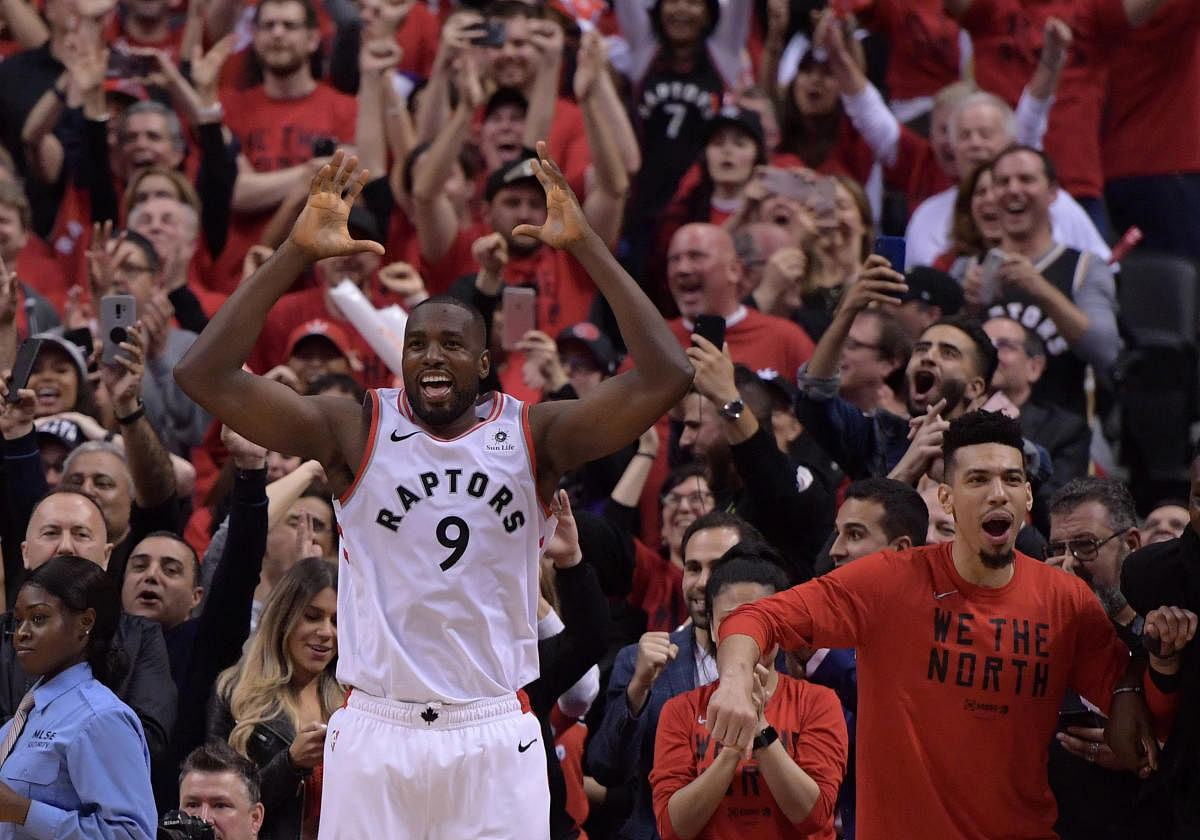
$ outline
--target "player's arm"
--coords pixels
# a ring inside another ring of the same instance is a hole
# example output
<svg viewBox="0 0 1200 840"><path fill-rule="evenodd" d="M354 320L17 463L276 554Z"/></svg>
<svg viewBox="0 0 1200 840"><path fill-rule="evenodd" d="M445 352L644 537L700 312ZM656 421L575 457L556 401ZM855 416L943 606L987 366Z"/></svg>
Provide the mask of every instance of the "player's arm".
<svg viewBox="0 0 1200 840"><path fill-rule="evenodd" d="M303 270L319 259L366 251L383 252L379 243L351 239L346 227L349 210L369 176L367 170L357 171L357 160L340 152L314 176L307 202L285 243L227 300L175 368L175 379L186 394L244 437L275 451L318 458L328 468L357 463L358 452L347 452L342 442L361 430L361 408L331 399L300 397L288 386L248 373L242 368L262 329L269 310Z"/></svg>
<svg viewBox="0 0 1200 840"><path fill-rule="evenodd" d="M538 141L539 161L533 167L547 194L547 220L543 226L519 225L512 233L532 236L550 246L566 250L579 261L610 304L636 367L605 381L585 399L538 404L529 411L537 460L539 492L543 499L549 499L562 473L581 464L609 454L634 441L684 396L693 378L692 368L676 338L651 302L611 254L603 241L592 229L558 166L548 158L545 143Z"/></svg>

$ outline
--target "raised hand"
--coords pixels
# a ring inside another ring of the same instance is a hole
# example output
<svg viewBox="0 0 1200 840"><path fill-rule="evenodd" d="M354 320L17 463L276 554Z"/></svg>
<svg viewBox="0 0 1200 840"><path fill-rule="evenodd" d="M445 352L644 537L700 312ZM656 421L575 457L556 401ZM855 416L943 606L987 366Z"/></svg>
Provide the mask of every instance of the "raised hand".
<svg viewBox="0 0 1200 840"><path fill-rule="evenodd" d="M1068 24L1056 17L1048 17L1044 25L1043 42L1041 60L1045 61L1049 67L1061 69L1067 61L1073 41L1073 34Z"/></svg>
<svg viewBox="0 0 1200 840"><path fill-rule="evenodd" d="M512 232L513 237L524 235L538 240L554 248L570 250L583 244L586 239L595 234L587 220L578 201L557 164L548 156L546 141L538 141L537 146L538 159L531 162L533 171L546 192L547 214L546 222L540 226L522 224L515 227Z"/></svg>
<svg viewBox="0 0 1200 840"><path fill-rule="evenodd" d="M242 280L245 281L251 276L271 257L274 252L272 248L265 245L257 244L250 247L243 258L242 269Z"/></svg>
<svg viewBox="0 0 1200 840"><path fill-rule="evenodd" d="M289 236L290 241L314 261L331 257L370 252L382 256L384 249L382 245L370 240L355 240L348 234L347 221L351 207L369 178L368 170L359 170L357 157L346 158L344 151L339 149L328 164L322 167L312 180L308 200L296 221Z"/></svg>
<svg viewBox="0 0 1200 840"><path fill-rule="evenodd" d="M381 284L389 291L403 298L408 309L429 297L424 280L417 270L411 264L401 261L388 264L379 270L378 277Z"/></svg>
<svg viewBox="0 0 1200 840"><path fill-rule="evenodd" d="M886 259L878 255L871 255L864 264L864 269L856 279L848 285L838 309L849 314L858 312L873 304L888 306L898 305L900 301L899 296L908 290L903 275L892 269Z"/></svg>
<svg viewBox="0 0 1200 840"><path fill-rule="evenodd" d="M392 36L385 36L362 42L359 54L359 68L361 74L378 74L385 73L395 68L399 63L403 55L403 50Z"/></svg>
<svg viewBox="0 0 1200 840"><path fill-rule="evenodd" d="M559 358L556 342L546 333L536 330L531 330L525 334L517 344L516 349L524 352L526 357L522 367L522 374L526 385L532 389L547 392L557 391L565 385L568 378Z"/></svg>
<svg viewBox="0 0 1200 840"><path fill-rule="evenodd" d="M119 345L124 353L116 355L114 364L99 364L100 380L110 395L115 413L122 417L130 415L137 409L142 390L142 383L145 361L142 333L143 325L141 320L132 329L126 331L126 340Z"/></svg>
<svg viewBox="0 0 1200 840"><path fill-rule="evenodd" d="M583 33L577 55L577 63L573 84L576 101L581 102L590 94L601 75L607 71L607 46L601 34L594 28Z"/></svg>
<svg viewBox="0 0 1200 840"><path fill-rule="evenodd" d="M487 96L474 54L465 51L455 61L453 65L454 77L454 86L461 104L465 105L472 112L484 104Z"/></svg>
<svg viewBox="0 0 1200 840"><path fill-rule="evenodd" d="M687 348L685 352L695 371L694 383L696 390L718 408L739 397L735 382L733 362L723 349L716 346L699 334L692 334L692 346Z"/></svg>
<svg viewBox="0 0 1200 840"><path fill-rule="evenodd" d="M268 452L266 448L252 442L235 432L224 424L221 430L221 440L233 460L236 467L243 470L260 469L266 467Z"/></svg>
<svg viewBox="0 0 1200 840"><path fill-rule="evenodd" d="M205 53L199 45L192 51L191 70L192 83L197 94L204 104L211 104L217 102L217 90L220 73L232 50L236 39L236 33L231 32L219 40Z"/></svg>
<svg viewBox="0 0 1200 840"><path fill-rule="evenodd" d="M113 221L108 219L102 224L98 222L93 224L90 242L85 254L93 298L99 298L111 293L115 282L115 256L125 238L125 232L121 233L116 239L112 239Z"/></svg>
<svg viewBox="0 0 1200 840"><path fill-rule="evenodd" d="M550 503L550 511L557 519L556 531L544 550L545 557L551 560L556 569L572 568L582 561L583 556L580 546L578 530L567 492L559 489Z"/></svg>
<svg viewBox="0 0 1200 840"><path fill-rule="evenodd" d="M14 439L25 436L33 429L36 406L36 394L32 389L20 388L17 393L19 398L17 402L9 402L8 397L10 389L11 370L0 371L0 433L6 439Z"/></svg>

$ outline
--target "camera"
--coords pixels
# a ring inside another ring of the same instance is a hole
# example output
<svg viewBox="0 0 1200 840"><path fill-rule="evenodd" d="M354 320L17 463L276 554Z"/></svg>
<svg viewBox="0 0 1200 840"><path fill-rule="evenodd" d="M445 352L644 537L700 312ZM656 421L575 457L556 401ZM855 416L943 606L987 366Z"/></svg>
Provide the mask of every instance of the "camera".
<svg viewBox="0 0 1200 840"><path fill-rule="evenodd" d="M157 840L214 840L215 836L213 825L198 817L192 816L181 810L176 809L165 813L159 823L157 833Z"/></svg>

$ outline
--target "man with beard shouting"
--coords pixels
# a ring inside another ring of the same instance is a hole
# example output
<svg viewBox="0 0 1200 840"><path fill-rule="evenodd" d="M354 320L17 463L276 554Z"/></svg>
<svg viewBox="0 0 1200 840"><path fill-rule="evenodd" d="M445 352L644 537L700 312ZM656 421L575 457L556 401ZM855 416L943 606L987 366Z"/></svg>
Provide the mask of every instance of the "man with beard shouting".
<svg viewBox="0 0 1200 840"><path fill-rule="evenodd" d="M955 519L957 533L950 543L872 554L800 586L737 609L721 623L718 653L719 686L708 705L707 722L713 737L727 748L753 750L770 742L775 732L757 727L755 664L772 646L857 647L859 686L857 745L858 800L857 835L861 840L954 837L969 840L1002 837L1054 837L1055 801L1047 782L1046 757L1064 693L1073 689L1105 712L1119 704L1141 704L1142 692L1159 715L1167 710L1149 675L1123 678L1131 658L1094 595L1081 580L1013 550L1018 529L1033 503L1025 473L1019 424L1001 413L969 412L951 423L944 436L945 482L939 486L939 502ZM1195 615L1166 606L1147 615L1148 634L1164 639L1164 652L1175 654L1195 632ZM1145 740L1145 766L1153 765L1156 746L1148 714L1140 716L1136 733Z"/></svg>
<svg viewBox="0 0 1200 840"><path fill-rule="evenodd" d="M549 838L547 773L540 726L519 688L539 676L536 624L540 548L556 531L550 502L563 472L627 446L682 397L692 381L692 368L661 317L591 229L562 174L540 143L532 170L545 190L546 220L540 227L522 223L512 232L567 251L580 262L612 306L636 368L606 380L585 398L527 406L499 392L479 392L490 365L482 315L457 299L437 295L414 307L404 331L402 389L372 390L361 407L339 397L301 397L284 385L244 372L242 366L273 304L302 270L319 259L382 248L375 242L351 240L346 227L349 210L369 177L339 151L314 179L308 201L284 245L226 302L175 370L183 390L242 435L276 451L320 460L334 491L341 539L338 679L352 688L346 705L330 718L325 743L320 838Z"/></svg>

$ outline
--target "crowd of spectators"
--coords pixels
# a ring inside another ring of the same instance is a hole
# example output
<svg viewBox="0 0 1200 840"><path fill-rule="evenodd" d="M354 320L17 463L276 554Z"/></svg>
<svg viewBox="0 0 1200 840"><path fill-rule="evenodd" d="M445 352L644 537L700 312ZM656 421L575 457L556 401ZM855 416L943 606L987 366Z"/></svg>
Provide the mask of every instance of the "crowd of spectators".
<svg viewBox="0 0 1200 840"><path fill-rule="evenodd" d="M629 365L615 319L578 261L512 229L546 221L545 193L530 163L542 138L575 192L588 221L660 310L696 370L691 393L632 446L566 475L555 504L560 530L544 554L538 626L543 677L526 689L546 737L553 837L854 837L856 776L888 755L855 755L858 691L854 648L782 650L760 662L764 714L784 748L757 744L753 761L711 743L702 718L716 679L716 627L733 609L869 555L952 540L956 523L939 497L949 423L978 408L1017 417L1034 501L1017 548L1086 581L1129 649L1140 654L1145 616L1168 604L1200 611L1200 459L1189 459L1188 423L1199 418L1195 268L1200 256L1200 3L1184 0L189 0L0 0L0 370L12 373L22 347L36 352L2 405L0 715L20 742L1 744L0 836L149 836L161 814L173 825L201 816L226 840L314 838L319 824L326 723L349 689L336 680L338 523L322 467L240 438L184 395L171 372L223 301L283 243L319 169L342 147L371 172L347 226L385 251L321 260L273 309L247 365L300 394L353 399L399 380L383 347L346 302L352 292L381 312L449 292L484 313L492 363L485 385L531 402L580 398ZM1200 828L1200 765L1194 709L1181 712L1150 780L1121 767L1092 699L1068 693L1046 754L1060 837L1188 837ZM1169 276L1136 311L1191 323L1173 332L1122 315L1155 264ZM1153 424L1155 392L1137 385L1165 360L1176 366L1153 380L1177 384L1176 423ZM1178 685L1184 711L1200 689L1196 645L1186 651ZM137 320L119 335L102 334L113 298L131 301ZM904 265L876 254L878 236L904 237ZM34 753L58 738L62 767Z"/></svg>

